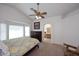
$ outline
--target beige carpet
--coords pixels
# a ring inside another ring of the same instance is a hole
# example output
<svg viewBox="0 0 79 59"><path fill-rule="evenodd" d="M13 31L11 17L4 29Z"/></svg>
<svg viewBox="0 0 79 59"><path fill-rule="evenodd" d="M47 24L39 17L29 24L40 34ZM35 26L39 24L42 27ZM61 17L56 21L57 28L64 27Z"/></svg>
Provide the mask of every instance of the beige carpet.
<svg viewBox="0 0 79 59"><path fill-rule="evenodd" d="M44 42L39 44L39 48L35 48L31 53L31 54L28 55L30 56L63 56L64 55L64 51L62 46L60 45L55 44L45 43Z"/></svg>

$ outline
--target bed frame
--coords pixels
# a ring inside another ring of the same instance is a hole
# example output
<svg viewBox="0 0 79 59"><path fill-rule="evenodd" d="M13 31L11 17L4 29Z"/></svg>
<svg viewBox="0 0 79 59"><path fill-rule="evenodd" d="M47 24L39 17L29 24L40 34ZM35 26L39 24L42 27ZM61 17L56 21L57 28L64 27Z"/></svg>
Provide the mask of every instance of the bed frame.
<svg viewBox="0 0 79 59"><path fill-rule="evenodd" d="M28 56L31 52L32 54L32 52L36 47L39 48L39 45L38 44L36 45L31 49L22 56Z"/></svg>

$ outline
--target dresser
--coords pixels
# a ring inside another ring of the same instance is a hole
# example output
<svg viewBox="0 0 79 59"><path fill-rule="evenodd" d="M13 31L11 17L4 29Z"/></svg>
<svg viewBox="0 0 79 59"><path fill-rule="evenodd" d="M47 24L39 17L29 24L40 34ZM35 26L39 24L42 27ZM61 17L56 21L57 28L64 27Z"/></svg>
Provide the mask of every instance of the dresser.
<svg viewBox="0 0 79 59"><path fill-rule="evenodd" d="M34 38L38 39L41 43L42 41L42 31L31 31L31 37Z"/></svg>

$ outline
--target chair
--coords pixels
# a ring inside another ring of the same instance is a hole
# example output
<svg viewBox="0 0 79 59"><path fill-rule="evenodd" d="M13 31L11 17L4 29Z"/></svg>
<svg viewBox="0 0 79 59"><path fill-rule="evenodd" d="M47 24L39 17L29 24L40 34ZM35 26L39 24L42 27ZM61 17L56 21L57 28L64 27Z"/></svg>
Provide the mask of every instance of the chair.
<svg viewBox="0 0 79 59"><path fill-rule="evenodd" d="M67 56L79 56L79 47L77 47L64 43L64 55Z"/></svg>

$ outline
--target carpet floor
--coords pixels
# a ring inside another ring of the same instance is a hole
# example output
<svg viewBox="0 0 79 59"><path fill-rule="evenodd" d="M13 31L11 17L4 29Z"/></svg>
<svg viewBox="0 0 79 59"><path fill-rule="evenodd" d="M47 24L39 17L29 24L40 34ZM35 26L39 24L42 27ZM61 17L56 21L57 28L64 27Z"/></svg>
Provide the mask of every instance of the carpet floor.
<svg viewBox="0 0 79 59"><path fill-rule="evenodd" d="M62 46L60 45L48 43L46 43L43 42L39 44L39 48L35 48L29 55L30 56L64 56L64 50Z"/></svg>

